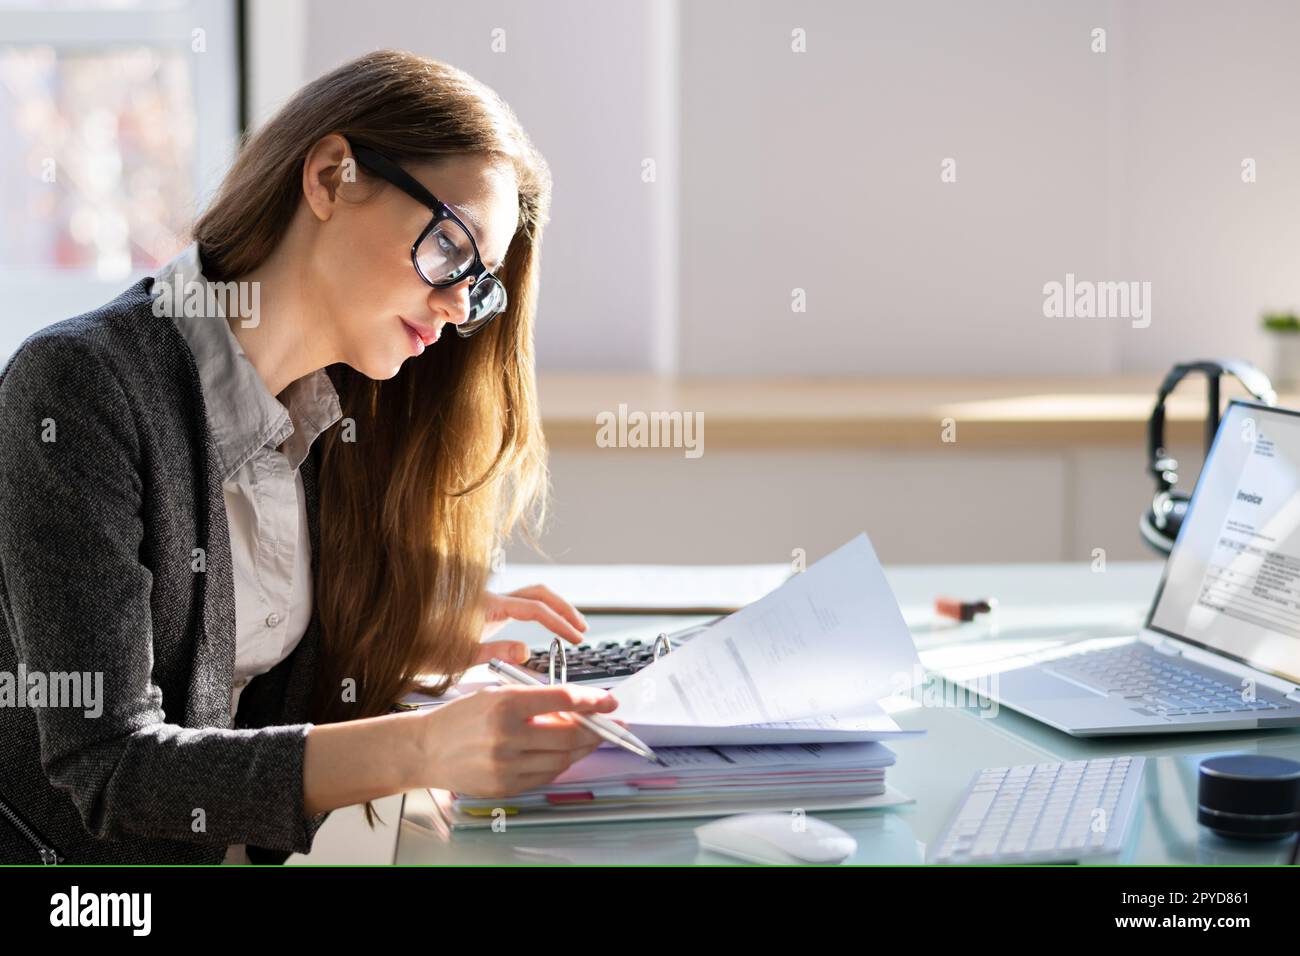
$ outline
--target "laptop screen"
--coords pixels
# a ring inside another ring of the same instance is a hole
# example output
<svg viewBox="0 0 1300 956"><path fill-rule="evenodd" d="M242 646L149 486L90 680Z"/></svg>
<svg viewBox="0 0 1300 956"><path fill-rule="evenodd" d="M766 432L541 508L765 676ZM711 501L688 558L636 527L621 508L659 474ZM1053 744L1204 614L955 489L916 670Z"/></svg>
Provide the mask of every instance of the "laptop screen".
<svg viewBox="0 0 1300 956"><path fill-rule="evenodd" d="M1148 628L1224 654L1258 669L1300 684L1300 413L1236 400L1228 406L1193 493L1189 511L1164 570L1164 576L1147 621Z"/></svg>

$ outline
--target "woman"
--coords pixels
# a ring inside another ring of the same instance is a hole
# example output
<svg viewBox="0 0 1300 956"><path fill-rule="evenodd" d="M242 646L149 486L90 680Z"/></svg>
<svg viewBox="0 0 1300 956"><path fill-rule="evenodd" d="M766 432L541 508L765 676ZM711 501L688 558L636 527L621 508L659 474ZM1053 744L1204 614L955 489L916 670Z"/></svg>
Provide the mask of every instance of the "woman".
<svg viewBox="0 0 1300 956"><path fill-rule="evenodd" d="M0 380L0 674L18 674L16 706L0 706L0 862L149 863L283 862L290 852L306 852L330 810L423 786L500 796L546 783L600 742L565 713L612 711L608 693L580 688L488 688L427 711L392 712L423 674L440 674L439 693L475 662L527 654L519 642L482 642L509 618L537 621L573 643L587 626L570 604L540 586L501 596L485 592L492 556L522 518L531 541L544 516L545 460L535 396L532 341L541 236L549 205L549 171L500 97L459 70L412 55L383 51L362 57L309 84L246 143L185 254L96 311L45 328L22 343Z"/></svg>

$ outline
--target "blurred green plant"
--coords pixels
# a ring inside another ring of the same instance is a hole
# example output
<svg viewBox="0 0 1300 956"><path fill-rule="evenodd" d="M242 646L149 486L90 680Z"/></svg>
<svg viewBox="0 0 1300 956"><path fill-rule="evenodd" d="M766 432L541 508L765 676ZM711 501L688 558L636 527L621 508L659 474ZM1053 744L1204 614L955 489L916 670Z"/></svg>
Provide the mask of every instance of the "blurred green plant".
<svg viewBox="0 0 1300 956"><path fill-rule="evenodd" d="M1283 333L1289 333L1300 332L1300 317L1291 312L1265 313L1262 320L1263 328L1269 331Z"/></svg>

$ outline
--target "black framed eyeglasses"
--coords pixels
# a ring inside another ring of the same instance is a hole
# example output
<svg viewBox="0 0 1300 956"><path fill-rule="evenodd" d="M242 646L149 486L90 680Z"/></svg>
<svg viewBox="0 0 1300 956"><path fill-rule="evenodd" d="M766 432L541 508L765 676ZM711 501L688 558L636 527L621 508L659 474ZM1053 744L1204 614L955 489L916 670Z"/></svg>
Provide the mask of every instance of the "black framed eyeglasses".
<svg viewBox="0 0 1300 956"><path fill-rule="evenodd" d="M435 197L421 184L395 162L369 147L353 143L352 150L359 164L430 209L434 216L411 246L412 262L420 278L432 288L446 288L471 278L469 317L454 327L461 338L469 337L506 309L508 300L504 284L488 271L471 232L451 208Z"/></svg>

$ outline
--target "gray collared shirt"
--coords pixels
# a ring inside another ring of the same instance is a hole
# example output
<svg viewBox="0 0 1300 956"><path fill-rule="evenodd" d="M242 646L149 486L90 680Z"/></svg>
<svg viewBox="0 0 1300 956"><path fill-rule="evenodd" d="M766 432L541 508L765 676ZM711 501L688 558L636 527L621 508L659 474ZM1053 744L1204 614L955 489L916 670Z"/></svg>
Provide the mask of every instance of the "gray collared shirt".
<svg viewBox="0 0 1300 956"><path fill-rule="evenodd" d="M196 316L177 313L172 316L194 356L218 458L230 531L236 604L236 652L230 714L235 715L242 690L255 677L270 670L293 652L309 624L312 607L311 557L303 486L299 468L316 437L342 417L338 396L325 370L319 369L290 383L278 398L272 395L223 316ZM158 282L205 283L195 244L158 272ZM241 847L232 847L227 862L247 862Z"/></svg>

